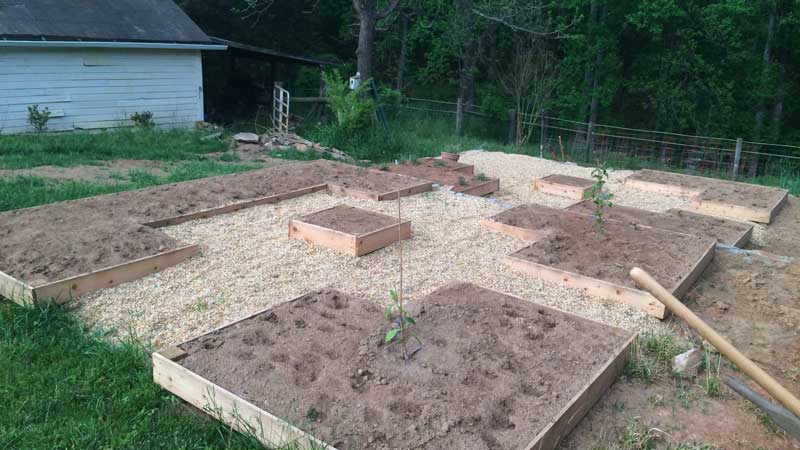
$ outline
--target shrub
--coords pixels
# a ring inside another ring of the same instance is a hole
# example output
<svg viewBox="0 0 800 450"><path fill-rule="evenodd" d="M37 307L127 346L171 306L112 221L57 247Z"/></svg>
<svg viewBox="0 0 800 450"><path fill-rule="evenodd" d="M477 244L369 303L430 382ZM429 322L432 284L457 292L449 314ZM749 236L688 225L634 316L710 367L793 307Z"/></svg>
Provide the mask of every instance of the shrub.
<svg viewBox="0 0 800 450"><path fill-rule="evenodd" d="M155 124L153 120L153 113L149 111L145 111L141 112L137 112L131 115L130 119L133 121L136 127L148 129L153 127Z"/></svg>
<svg viewBox="0 0 800 450"><path fill-rule="evenodd" d="M49 122L51 113L47 107L40 111L38 103L28 106L28 122L34 129L38 133L46 131L48 122Z"/></svg>
<svg viewBox="0 0 800 450"><path fill-rule="evenodd" d="M366 87L370 84L367 82L363 83L360 87L354 90L350 90L347 84L338 70L323 73L323 79L327 86L325 95L329 106L335 115L339 125L342 129L353 130L364 128L370 125L375 112L375 104L365 93Z"/></svg>

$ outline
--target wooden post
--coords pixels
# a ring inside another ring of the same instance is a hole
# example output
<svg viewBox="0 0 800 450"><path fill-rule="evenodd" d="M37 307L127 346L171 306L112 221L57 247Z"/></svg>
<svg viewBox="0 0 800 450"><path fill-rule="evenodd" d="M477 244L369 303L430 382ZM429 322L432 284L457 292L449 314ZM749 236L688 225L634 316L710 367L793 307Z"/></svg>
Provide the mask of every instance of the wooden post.
<svg viewBox="0 0 800 450"><path fill-rule="evenodd" d="M540 112L541 129L540 144L540 158L543 158L543 151L545 140L545 121L544 112L543 108Z"/></svg>
<svg viewBox="0 0 800 450"><path fill-rule="evenodd" d="M515 109L508 109L508 127L507 144L512 145L516 144L516 140L517 124L516 125L517 118L517 113Z"/></svg>
<svg viewBox="0 0 800 450"><path fill-rule="evenodd" d="M457 101L456 116L456 136L462 136L463 130L463 100L460 96Z"/></svg>
<svg viewBox="0 0 800 450"><path fill-rule="evenodd" d="M738 138L736 142L736 146L734 162L733 169L731 175L731 180L735 180L738 174L741 157L743 141L742 138Z"/></svg>

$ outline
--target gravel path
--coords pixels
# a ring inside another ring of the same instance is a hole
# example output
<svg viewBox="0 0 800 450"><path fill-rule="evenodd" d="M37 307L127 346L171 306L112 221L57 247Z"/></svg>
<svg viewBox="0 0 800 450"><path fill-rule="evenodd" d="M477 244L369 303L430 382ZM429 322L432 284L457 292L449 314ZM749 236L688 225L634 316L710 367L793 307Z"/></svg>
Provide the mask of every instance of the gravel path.
<svg viewBox="0 0 800 450"><path fill-rule="evenodd" d="M159 346L175 344L267 307L290 300L312 290L328 286L341 289L385 304L398 279L398 244L359 258L288 239L287 223L291 219L340 204L344 204L395 215L397 203L355 200L319 193L272 205L268 205L164 229L170 235L184 242L202 244L202 256L143 279L86 296L73 304L78 315L118 336L133 335ZM412 220L413 237L404 244L405 293L412 302L452 280L468 281L624 328L637 330L660 326L660 322L633 308L614 301L589 297L578 291L513 272L502 262L502 258L526 245L524 241L482 229L478 222L511 206L531 202L562 207L575 201L532 191L533 179L556 173L589 178L591 170L520 155L474 151L463 154L463 161L477 165L477 171L501 179L501 190L493 200L438 191L403 199L403 217ZM686 199L659 196L627 189L621 183L631 171L614 171L609 186L618 203L658 211L685 205Z"/></svg>

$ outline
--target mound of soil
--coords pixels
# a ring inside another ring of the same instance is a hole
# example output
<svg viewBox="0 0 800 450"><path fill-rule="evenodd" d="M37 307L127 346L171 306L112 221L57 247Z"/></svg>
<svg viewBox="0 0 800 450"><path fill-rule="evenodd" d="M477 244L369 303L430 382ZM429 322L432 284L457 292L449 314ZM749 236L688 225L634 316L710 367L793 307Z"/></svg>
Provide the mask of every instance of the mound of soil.
<svg viewBox="0 0 800 450"><path fill-rule="evenodd" d="M379 306L328 288L282 305L182 345L188 355L179 364L342 450L414 448L419 449L523 449L540 432L630 339L630 333L469 284L454 283L438 290L412 306L417 323L411 333L421 341L423 347L404 363L399 343L384 345L384 336L390 328ZM406 347L413 352L420 344L411 338Z"/></svg>

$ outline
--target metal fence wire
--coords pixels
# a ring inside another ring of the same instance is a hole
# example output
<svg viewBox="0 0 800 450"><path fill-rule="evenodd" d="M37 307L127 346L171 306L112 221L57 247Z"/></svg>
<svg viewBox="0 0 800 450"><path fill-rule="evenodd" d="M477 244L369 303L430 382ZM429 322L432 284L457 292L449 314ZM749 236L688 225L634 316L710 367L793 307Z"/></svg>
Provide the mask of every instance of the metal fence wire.
<svg viewBox="0 0 800 450"><path fill-rule="evenodd" d="M470 106L464 114L472 123L466 131L487 134L486 138L502 139L509 144L513 143L517 119L533 129L526 147L538 150L543 157L592 164L599 160L631 168L646 167L727 178L744 178L796 176L800 173L800 146L757 142L740 139L691 135L600 124L593 124L550 116L546 114L530 115L509 113L506 118L491 114L477 106ZM443 118L451 117L454 124L457 102L407 97L396 109Z"/></svg>

